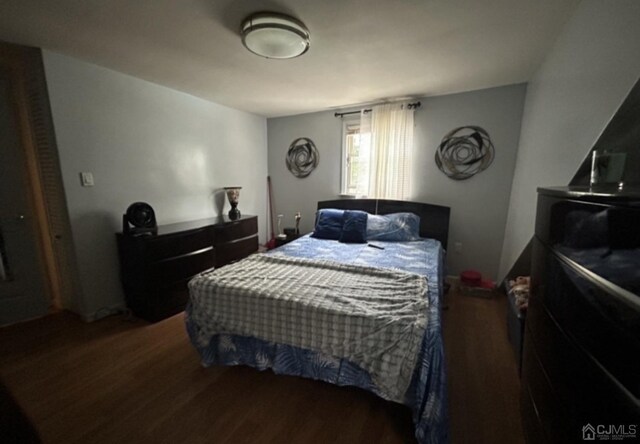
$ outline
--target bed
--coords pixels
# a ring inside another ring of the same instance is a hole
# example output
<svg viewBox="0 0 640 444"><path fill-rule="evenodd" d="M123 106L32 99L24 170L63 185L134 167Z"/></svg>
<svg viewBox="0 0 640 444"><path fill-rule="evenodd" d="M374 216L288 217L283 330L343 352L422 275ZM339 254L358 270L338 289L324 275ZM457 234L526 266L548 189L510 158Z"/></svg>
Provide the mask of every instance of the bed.
<svg viewBox="0 0 640 444"><path fill-rule="evenodd" d="M270 369L276 373L312 378L333 384L355 386L411 408L416 437L419 443L448 443L447 398L440 311L444 276L444 257L448 234L449 208L422 203L371 199L350 199L318 202L318 209L362 210L374 215L408 212L420 216L420 239L408 242L372 241L365 243L347 243L305 236L263 255L256 255L216 271L204 273L190 281L190 301L186 310L185 322L191 341L201 356L203 365L246 365L261 370ZM339 293L324 283L335 281L342 282ZM380 292L371 297L373 288Z"/></svg>

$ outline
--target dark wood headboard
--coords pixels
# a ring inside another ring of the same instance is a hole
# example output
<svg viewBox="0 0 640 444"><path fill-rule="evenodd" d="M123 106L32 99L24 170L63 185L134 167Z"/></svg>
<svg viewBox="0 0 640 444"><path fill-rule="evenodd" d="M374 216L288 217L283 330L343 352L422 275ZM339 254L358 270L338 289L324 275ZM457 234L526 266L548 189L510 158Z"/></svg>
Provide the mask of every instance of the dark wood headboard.
<svg viewBox="0 0 640 444"><path fill-rule="evenodd" d="M317 209L330 208L365 211L371 214L379 214L381 215L400 212L408 212L413 213L419 216L421 221L420 226L420 236L422 237L435 239L441 242L443 248L447 248L450 211L449 207L417 202L391 200L377 199L342 199L338 200L319 201L317 205Z"/></svg>

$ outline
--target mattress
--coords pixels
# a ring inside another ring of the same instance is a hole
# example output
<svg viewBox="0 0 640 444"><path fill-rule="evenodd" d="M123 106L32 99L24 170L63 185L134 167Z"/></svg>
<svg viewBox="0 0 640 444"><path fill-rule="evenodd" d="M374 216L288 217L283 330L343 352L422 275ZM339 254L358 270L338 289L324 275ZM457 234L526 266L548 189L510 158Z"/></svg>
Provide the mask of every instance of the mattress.
<svg viewBox="0 0 640 444"><path fill-rule="evenodd" d="M448 434L445 372L441 328L440 303L442 295L444 253L438 241L430 239L408 242L372 242L375 247L365 244L347 244L305 236L267 254L275 257L279 256L322 260L346 264L399 270L424 276L427 281L426 328L415 360L416 364L407 390L400 401L412 409L416 435L419 442L424 443L448 442ZM301 376L320 380L339 385L353 385L370 391L385 399L399 400L374 381L368 372L352 361L330 354L263 339L250 335L219 334L212 336L208 343L202 343L200 332L198 307L190 303L186 312L186 325L193 344L199 352L204 366L217 365L248 365L261 370L271 369L276 373Z"/></svg>

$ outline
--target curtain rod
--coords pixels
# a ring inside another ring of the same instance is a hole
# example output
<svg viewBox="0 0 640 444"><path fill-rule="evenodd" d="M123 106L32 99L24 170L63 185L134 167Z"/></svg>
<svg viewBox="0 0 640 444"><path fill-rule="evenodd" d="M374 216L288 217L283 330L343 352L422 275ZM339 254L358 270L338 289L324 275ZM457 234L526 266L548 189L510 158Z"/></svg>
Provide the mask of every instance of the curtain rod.
<svg viewBox="0 0 640 444"><path fill-rule="evenodd" d="M346 115L357 114L361 112L366 113L371 112L371 109L366 109L359 111L345 112L341 113L339 112L335 112L334 115L336 117L342 117ZM409 103L408 106L410 108L418 108L421 106L421 102L419 101L414 103Z"/></svg>

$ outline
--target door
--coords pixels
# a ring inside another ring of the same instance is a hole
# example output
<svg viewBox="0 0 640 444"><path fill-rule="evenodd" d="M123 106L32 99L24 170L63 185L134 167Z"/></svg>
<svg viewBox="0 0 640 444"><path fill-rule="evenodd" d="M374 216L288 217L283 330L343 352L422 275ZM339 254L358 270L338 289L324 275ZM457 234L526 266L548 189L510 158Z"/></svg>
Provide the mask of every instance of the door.
<svg viewBox="0 0 640 444"><path fill-rule="evenodd" d="M20 118L17 95L19 71L12 56L0 51L0 326L42 316L49 312L49 290L46 284L46 270L39 242L39 232L32 199L33 193L29 183L25 152L23 145L25 128L19 126L26 121Z"/></svg>

